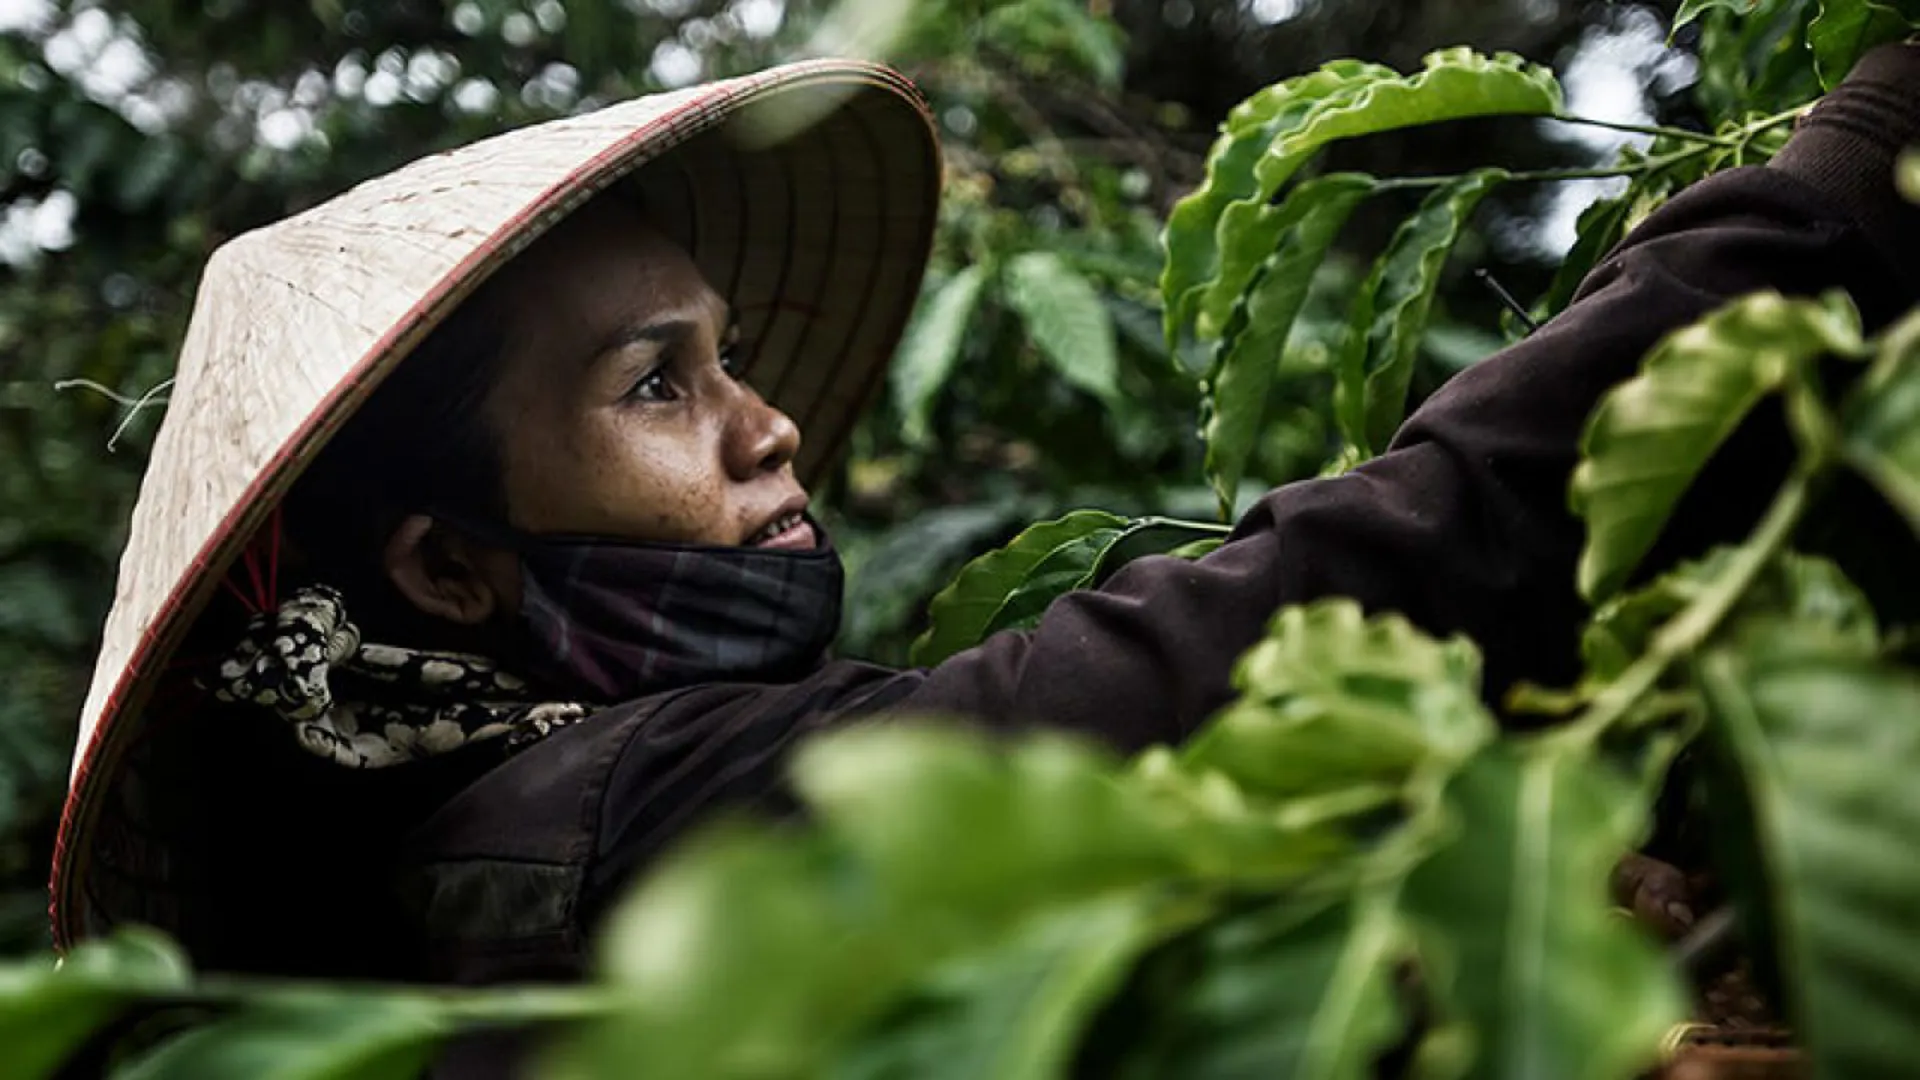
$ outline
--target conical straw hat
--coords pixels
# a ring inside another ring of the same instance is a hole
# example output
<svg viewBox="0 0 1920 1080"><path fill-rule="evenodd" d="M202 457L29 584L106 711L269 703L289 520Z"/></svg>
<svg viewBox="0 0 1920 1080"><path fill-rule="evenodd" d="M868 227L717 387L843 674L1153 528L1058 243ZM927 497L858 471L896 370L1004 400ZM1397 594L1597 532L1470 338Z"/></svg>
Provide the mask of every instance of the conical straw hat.
<svg viewBox="0 0 1920 1080"><path fill-rule="evenodd" d="M585 200L615 185L637 187L651 221L686 246L715 289L732 302L756 348L748 381L798 422L806 436L797 468L804 482L830 460L879 381L913 304L929 250L938 202L940 154L924 104L904 78L876 65L829 59L636 100L512 132L412 163L292 218L233 239L207 264L138 503L84 713L51 881L55 938L61 946L128 918L168 924L171 853L145 827L139 802L166 779L129 764L151 722L149 700L194 621L300 471L391 369L491 272ZM135 884L137 899L105 904L89 882L103 863ZM103 816L123 822L102 835Z"/></svg>

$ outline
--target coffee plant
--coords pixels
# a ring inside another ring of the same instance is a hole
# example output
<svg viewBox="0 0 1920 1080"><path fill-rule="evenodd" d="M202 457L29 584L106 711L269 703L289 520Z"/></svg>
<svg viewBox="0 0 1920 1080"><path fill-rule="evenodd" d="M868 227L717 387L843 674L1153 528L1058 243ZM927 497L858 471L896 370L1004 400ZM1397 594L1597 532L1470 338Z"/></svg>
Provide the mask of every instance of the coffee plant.
<svg viewBox="0 0 1920 1080"><path fill-rule="evenodd" d="M1920 685L1909 627L1875 612L1894 606L1797 542L1841 483L1866 484L1908 525L1880 554L1911 563L1920 522L1920 314L1870 339L1847 297L1748 296L1669 336L1591 415L1568 497L1588 528L1577 583L1594 608L1576 686L1521 689L1506 705L1541 722L1521 732L1485 703L1476 647L1334 599L1280 611L1234 672L1238 698L1188 742L1123 759L1057 734L996 741L960 725L904 720L815 737L792 764L806 827L737 820L709 825L643 879L604 931L597 980L579 988L438 991L197 977L164 938L136 928L77 948L61 964L0 968L0 1076L43 1077L118 1020L116 1077L410 1077L455 1033L506 1024L551 1027L543 1074L558 1077L1355 1077L1367 1075L1606 1078L1644 1073L1689 1009L1684 965L1609 903L1609 877L1621 857L1646 843L1677 787L1711 793L1681 808L1707 817L1745 951L1776 993L1816 1076L1906 1076L1920 1019L1920 874L1908 843L1920 829ZM1207 478L1230 520L1253 443L1291 394L1318 393L1330 426L1323 471L1341 472L1379 452L1405 413L1437 280L1477 203L1497 187L1567 178L1487 167L1456 176L1384 177L1318 170L1335 144L1399 128L1487 116L1570 123L1554 72L1514 58L1454 49L1409 73L1347 60L1267 88L1231 112L1209 157L1205 183L1171 214L1162 282L1168 342L1211 351L1201 387ZM1625 186L1588 209L1559 282L1515 321L1515 331L1562 308L1595 262L1662 200L1717 170L1766 159L1807 104L1871 45L1912 32L1913 11L1873 0L1689 0L1679 20L1700 25L1707 129L1658 128L1601 173ZM1227 526L1084 512L1037 525L967 567L933 605L916 657L934 663L997 631L1029 626L1052 600L1143 556L1197 557L1221 543ZM1742 419L1769 402L1783 406L1799 450L1764 515L1746 537L1629 589L1678 500ZM1351 297L1350 319L1310 350L1299 316L1330 246L1359 204L1399 193L1419 197ZM1066 316L1022 306L1022 277L1047 270L1036 258L955 280L924 335L965 313L992 273L1045 345Z"/></svg>

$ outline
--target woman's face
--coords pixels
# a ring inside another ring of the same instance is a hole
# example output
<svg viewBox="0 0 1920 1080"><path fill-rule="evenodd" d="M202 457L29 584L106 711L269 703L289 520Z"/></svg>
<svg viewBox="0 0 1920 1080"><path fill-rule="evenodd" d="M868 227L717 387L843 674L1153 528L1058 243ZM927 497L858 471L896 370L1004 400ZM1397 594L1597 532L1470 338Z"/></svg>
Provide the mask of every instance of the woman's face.
<svg viewBox="0 0 1920 1080"><path fill-rule="evenodd" d="M499 378L488 401L489 420L500 445L510 523L531 533L600 535L638 541L813 548L818 540L799 516L808 498L791 468L801 437L794 423L734 376L752 343L736 340L728 304L710 288L690 258L624 204L602 199L574 214L510 265L495 295L508 298Z"/></svg>

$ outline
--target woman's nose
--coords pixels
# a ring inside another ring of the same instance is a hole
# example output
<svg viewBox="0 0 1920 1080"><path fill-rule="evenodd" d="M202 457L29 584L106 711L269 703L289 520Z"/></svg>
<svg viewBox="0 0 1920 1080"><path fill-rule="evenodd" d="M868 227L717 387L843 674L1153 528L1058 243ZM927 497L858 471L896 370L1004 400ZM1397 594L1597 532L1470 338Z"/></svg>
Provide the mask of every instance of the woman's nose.
<svg viewBox="0 0 1920 1080"><path fill-rule="evenodd" d="M762 473L777 471L790 463L797 454L801 443L801 433L795 422L780 410L768 404L754 390L741 386L734 413L730 421L726 441L726 466L733 479L746 481Z"/></svg>

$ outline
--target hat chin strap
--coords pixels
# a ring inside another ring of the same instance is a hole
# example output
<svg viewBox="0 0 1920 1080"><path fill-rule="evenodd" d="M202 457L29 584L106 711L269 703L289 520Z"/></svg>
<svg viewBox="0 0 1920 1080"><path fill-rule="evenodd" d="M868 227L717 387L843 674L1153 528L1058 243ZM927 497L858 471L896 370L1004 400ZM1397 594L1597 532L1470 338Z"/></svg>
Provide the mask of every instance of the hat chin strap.
<svg viewBox="0 0 1920 1080"><path fill-rule="evenodd" d="M279 569L283 544L283 517L281 507L276 505L270 514L266 525L245 548L237 565L221 578L221 585L253 616L278 609L279 603ZM235 580L236 572L244 566L247 580L244 587Z"/></svg>

